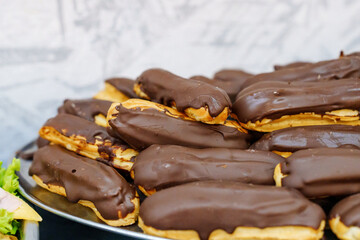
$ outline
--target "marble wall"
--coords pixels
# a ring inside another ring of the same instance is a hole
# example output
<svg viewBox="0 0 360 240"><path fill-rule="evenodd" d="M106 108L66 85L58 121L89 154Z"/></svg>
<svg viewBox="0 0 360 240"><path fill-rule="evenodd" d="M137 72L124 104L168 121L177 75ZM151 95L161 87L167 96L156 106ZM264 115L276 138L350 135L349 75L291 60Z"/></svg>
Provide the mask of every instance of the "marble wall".
<svg viewBox="0 0 360 240"><path fill-rule="evenodd" d="M195 74L203 74L211 76L216 70L226 67L242 68L252 72L270 71L274 63L283 63L296 60L319 60L337 57L341 48L347 52L360 50L360 1L352 0L190 0L111 0L107 1L93 0L0 0L0 159L5 160L10 158L15 150L36 137L38 128L54 113L64 98L79 98L90 97L101 87L103 79L112 76L126 76L134 78L144 70L151 67L162 67L186 77Z"/></svg>

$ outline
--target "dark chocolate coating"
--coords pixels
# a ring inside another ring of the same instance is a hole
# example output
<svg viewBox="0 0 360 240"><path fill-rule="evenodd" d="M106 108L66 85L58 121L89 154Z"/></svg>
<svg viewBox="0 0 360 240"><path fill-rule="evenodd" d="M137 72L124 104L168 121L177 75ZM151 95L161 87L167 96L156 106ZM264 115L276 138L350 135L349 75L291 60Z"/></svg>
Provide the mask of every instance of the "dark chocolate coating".
<svg viewBox="0 0 360 240"><path fill-rule="evenodd" d="M321 221L325 219L325 215L321 208L308 200L295 190L270 186L251 185L233 182L211 181L205 181L203 182L196 182L178 186L160 191L149 197L144 201L140 209L140 216L145 225L162 230L194 230L199 233L201 239L208 239L211 232L217 229L222 229L231 234L238 226L263 228L270 227L293 226L303 226L318 229L320 225Z"/></svg>
<svg viewBox="0 0 360 240"><path fill-rule="evenodd" d="M330 213L330 220L339 216L340 217L340 221L349 227L353 226L360 227L360 194L355 194L344 199L337 203L333 208Z"/></svg>
<svg viewBox="0 0 360 240"><path fill-rule="evenodd" d="M237 116L240 121L245 123L249 121L254 122L265 118L272 119L277 119L284 115L290 115L308 112L313 112L317 114L323 114L330 111L341 109L347 109L360 110L360 79L351 78L345 79L314 82L294 82L290 83L284 82L260 82L245 89L238 94L236 100L233 105L233 111Z"/></svg>
<svg viewBox="0 0 360 240"><path fill-rule="evenodd" d="M58 185L65 188L67 199L71 202L77 202L80 200L88 200L94 203L98 210L105 219L119 219L118 212L120 210L122 219L133 212L135 207L131 200L135 198L135 188L128 183L115 169L102 163L89 159L68 151L56 145L46 146L40 149L35 153L33 162L29 170L30 176L37 175L46 184Z"/></svg>
<svg viewBox="0 0 360 240"><path fill-rule="evenodd" d="M279 163L285 160L278 155L267 151L246 150L218 148L197 149L173 145L152 145L140 153L137 157L132 169L134 172L134 183L143 187L147 190L155 189L160 190L166 188L191 182L209 180L224 180L265 185L274 185L273 174L275 166Z"/></svg>
<svg viewBox="0 0 360 240"><path fill-rule="evenodd" d="M310 62L305 62L300 61L296 62L293 62L288 64L282 65L274 65L274 70L276 71L286 69L301 67L305 66L309 64L313 64Z"/></svg>
<svg viewBox="0 0 360 240"><path fill-rule="evenodd" d="M182 78L167 71L160 69L151 69L144 72L137 78L136 83L141 84L141 90L150 97L152 101L170 106L175 102L177 110L183 113L185 109L190 108L198 109L202 107L208 107L209 114L213 117L218 116L226 107L231 108L231 102L228 96L224 90L204 82Z"/></svg>
<svg viewBox="0 0 360 240"><path fill-rule="evenodd" d="M47 139L42 138L39 136L36 140L36 144L38 148L40 148L46 146L50 144L50 141L46 140Z"/></svg>
<svg viewBox="0 0 360 240"><path fill-rule="evenodd" d="M326 125L322 126L311 126L287 128L271 132L266 134L249 148L254 149L271 151L292 152L304 149L313 148L324 148L322 147L335 148L348 145L360 147L360 126L334 125Z"/></svg>
<svg viewBox="0 0 360 240"><path fill-rule="evenodd" d="M93 122L95 121L94 118L96 115L101 114L105 116L106 117L108 109L109 109L112 103L113 102L103 100L95 99L70 100L68 99L66 100L65 100L63 105L58 109L58 113L65 113L77 116Z"/></svg>
<svg viewBox="0 0 360 240"><path fill-rule="evenodd" d="M242 84L243 82L252 76L254 76L254 74L249 73L242 70L236 69L222 69L214 74L213 78L219 80L224 81L237 82Z"/></svg>
<svg viewBox="0 0 360 240"><path fill-rule="evenodd" d="M125 78L111 78L109 79L108 79L104 82L108 83L113 86L128 97L131 98L138 98L138 97L133 90L135 81L131 79Z"/></svg>
<svg viewBox="0 0 360 240"><path fill-rule="evenodd" d="M287 158L285 163L281 163L281 171L286 177L282 179L282 186L296 188L306 196L310 198L314 198L332 196L344 196L360 192L360 149L342 148L317 148L315 149L310 149L297 151Z"/></svg>
<svg viewBox="0 0 360 240"><path fill-rule="evenodd" d="M218 87L222 89L227 93L229 97L232 102L235 100L236 96L238 93L243 82L239 81L238 82L232 81L228 81L216 79L211 79L204 76L203 76L197 75L199 76L194 76L189 79L191 79L204 82L212 85L216 87Z"/></svg>
<svg viewBox="0 0 360 240"><path fill-rule="evenodd" d="M360 52L353 52L342 56L342 57L346 56L344 57L360 57Z"/></svg>
<svg viewBox="0 0 360 240"><path fill-rule="evenodd" d="M289 68L277 71L266 73L256 75L250 78L243 84L242 89L259 82L275 81L292 82L310 82L317 81L321 79L338 79L356 77L360 76L360 57L345 57L343 58L327 61L323 61L316 63L310 64L295 68Z"/></svg>
<svg viewBox="0 0 360 240"><path fill-rule="evenodd" d="M98 160L106 163L111 165L111 162L115 155L113 151L113 147L119 147L124 150L128 148L126 144L119 139L117 139L109 135L105 128L98 125L94 123L73 115L67 114L58 114L57 116L48 120L44 125L45 126L52 127L65 136L68 137L75 135L76 136L81 136L85 138L86 142L94 144L96 143L96 139L103 142L101 144L97 143L98 149L98 153L102 156Z"/></svg>
<svg viewBox="0 0 360 240"><path fill-rule="evenodd" d="M195 121L184 120L166 115L166 113L153 109L128 109L119 104L116 108L119 112L114 119L109 120L109 125L108 132L113 136L120 138L134 148L140 150L144 149L154 144L164 144L185 146L197 148L202 148L219 147L244 149L248 148L248 143L249 135L241 132L234 128L222 125L210 125Z"/></svg>
<svg viewBox="0 0 360 240"><path fill-rule="evenodd" d="M94 144L97 140L110 142L114 145L118 145L122 143L121 141L109 135L105 128L98 125L94 123L73 115L67 114L59 114L53 118L51 118L43 125L46 126L52 127L59 132L63 134L64 136L69 137L73 135L80 136L84 137L88 143L92 143Z"/></svg>

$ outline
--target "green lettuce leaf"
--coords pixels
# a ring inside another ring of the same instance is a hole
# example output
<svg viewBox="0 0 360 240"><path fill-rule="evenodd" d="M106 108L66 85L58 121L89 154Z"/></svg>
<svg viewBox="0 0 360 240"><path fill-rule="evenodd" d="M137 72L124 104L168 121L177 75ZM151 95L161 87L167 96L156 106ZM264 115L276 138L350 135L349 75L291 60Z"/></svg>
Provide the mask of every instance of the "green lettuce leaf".
<svg viewBox="0 0 360 240"><path fill-rule="evenodd" d="M9 235L15 235L20 228L21 227L21 223L20 222L13 219L13 213L9 212L8 211L4 209L0 209L0 231L2 234Z"/></svg>
<svg viewBox="0 0 360 240"><path fill-rule="evenodd" d="M16 158L14 158L12 162L8 167L7 169L1 167L2 166L2 162L0 161L0 187L4 189L6 191L16 196L16 192L19 187L18 177L15 173L15 172L20 170L20 160Z"/></svg>

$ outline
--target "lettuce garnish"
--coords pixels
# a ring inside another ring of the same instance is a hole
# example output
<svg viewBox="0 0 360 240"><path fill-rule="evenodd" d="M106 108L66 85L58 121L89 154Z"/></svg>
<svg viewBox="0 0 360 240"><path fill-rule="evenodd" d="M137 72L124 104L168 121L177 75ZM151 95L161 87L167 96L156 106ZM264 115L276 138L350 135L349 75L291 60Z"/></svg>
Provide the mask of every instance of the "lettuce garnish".
<svg viewBox="0 0 360 240"><path fill-rule="evenodd" d="M2 167L2 163L0 160L0 187L4 189L6 191L16 196L16 192L19 187L19 184L18 177L15 173L15 172L20 170L20 159L14 158L8 168L6 169Z"/></svg>
<svg viewBox="0 0 360 240"><path fill-rule="evenodd" d="M11 194L16 195L19 185L18 177L15 172L20 170L20 159L14 158L8 168L6 169L2 167L2 163L0 160L0 187ZM16 235L21 239L22 232L21 231L21 222L17 221L18 220L13 219L13 213L9 212L4 209L0 209L0 232L5 235Z"/></svg>
<svg viewBox="0 0 360 240"><path fill-rule="evenodd" d="M13 213L9 212L8 211L4 209L0 209L0 232L5 235L14 235L17 233L21 226L21 223L18 221L13 219Z"/></svg>

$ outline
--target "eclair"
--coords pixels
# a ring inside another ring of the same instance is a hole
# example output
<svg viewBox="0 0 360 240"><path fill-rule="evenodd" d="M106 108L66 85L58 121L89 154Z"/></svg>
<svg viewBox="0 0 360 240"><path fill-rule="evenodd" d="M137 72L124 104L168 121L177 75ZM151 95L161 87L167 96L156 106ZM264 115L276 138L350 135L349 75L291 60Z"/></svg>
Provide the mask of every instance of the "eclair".
<svg viewBox="0 0 360 240"><path fill-rule="evenodd" d="M162 190L145 199L141 207L139 217L139 226L145 233L165 238L201 240L229 239L288 240L316 240L322 238L325 224L325 214L319 206L309 201L296 190L271 186L250 185L241 183L216 181L205 181L186 184Z"/></svg>
<svg viewBox="0 0 360 240"><path fill-rule="evenodd" d="M330 213L329 220L329 224L332 231L336 234L339 239L350 240L360 240L360 194L355 194L344 199L337 203L333 208Z"/></svg>
<svg viewBox="0 0 360 240"><path fill-rule="evenodd" d="M228 95L231 101L231 102L235 101L236 96L240 90L241 86L243 83L245 79L242 81L231 80L221 79L215 79L217 78L211 79L201 75L198 75L190 77L190 79L207 83L219 88L223 89Z"/></svg>
<svg viewBox="0 0 360 240"><path fill-rule="evenodd" d="M106 101L117 102L122 102L127 100L130 98L137 98L137 96L133 90L134 85L134 81L130 79L126 78L110 78L105 81L105 88L97 93L94 97L95 99L108 100Z"/></svg>
<svg viewBox="0 0 360 240"><path fill-rule="evenodd" d="M57 116L48 120L39 131L39 136L53 143L57 144L86 157L104 162L115 167L129 171L132 166L134 157L139 153L120 140L114 138L107 133L106 128L99 126L94 123L73 115L67 114L58 114Z"/></svg>
<svg viewBox="0 0 360 240"><path fill-rule="evenodd" d="M113 168L104 164L78 155L72 152L67 151L59 146L53 145L51 146L46 146L40 149L35 153L33 162L29 170L29 173L40 187L44 188L52 192L66 197L70 202L79 203L92 209L98 217L107 224L113 226L124 226L132 224L137 220L139 209L139 199L137 195L135 187L131 185Z"/></svg>
<svg viewBox="0 0 360 240"><path fill-rule="evenodd" d="M108 132L113 136L121 139L132 147L138 150L142 150L154 144L162 144L186 146L196 148L208 148L215 147L244 149L248 148L249 134L236 121L228 120L223 124L219 125L210 125L199 122L172 108L156 103L140 99L130 99L126 101L118 104L114 103L110 108L108 114Z"/></svg>
<svg viewBox="0 0 360 240"><path fill-rule="evenodd" d="M111 101L92 99L72 100L66 99L62 106L58 108L58 113L64 113L74 115L96 123L101 126L106 127L107 123L106 122L106 117L108 110L112 103Z"/></svg>
<svg viewBox="0 0 360 240"><path fill-rule="evenodd" d="M214 86L222 89L227 93L230 98L230 99L234 103L236 96L240 90L242 85L245 81L247 79L252 76L254 75L241 70L231 69L224 69L215 73L215 74L212 79L200 75L191 77L190 79L192 79L205 82Z"/></svg>
<svg viewBox="0 0 360 240"><path fill-rule="evenodd" d="M297 61L298 62L294 62L283 65L274 65L274 70L276 71L281 70L294 68L301 67L305 66L309 64L313 64L309 62Z"/></svg>
<svg viewBox="0 0 360 240"><path fill-rule="evenodd" d="M277 165L274 172L274 178L277 186L283 186L297 189L307 197L310 198L320 198L351 195L360 192L360 149L350 148L317 148L315 149L299 150L286 159L286 161Z"/></svg>
<svg viewBox="0 0 360 240"><path fill-rule="evenodd" d="M161 69L149 69L141 74L137 79L134 88L135 93L140 97L149 100L172 107L194 119L209 124L221 124L225 122L230 113L231 103L229 97L224 90L207 83L200 81L186 79Z"/></svg>
<svg viewBox="0 0 360 240"><path fill-rule="evenodd" d="M354 78L346 79L332 80L320 82L295 82L291 83L283 82L263 82L252 85L239 93L236 100L233 105L233 111L236 115L242 126L248 129L263 132L270 132L284 128L300 126L323 125L331 125L335 124L356 126L360 124L359 114L360 106L360 79Z"/></svg>
<svg viewBox="0 0 360 240"><path fill-rule="evenodd" d="M335 79L352 78L356 78L360 77L360 57L344 57L338 59L323 61L311 64L306 64L302 66L294 68L287 68L280 70L272 72L259 74L254 76L247 79L242 86L242 90L256 83L261 83L276 81L287 82L285 83L294 82L314 82L324 79Z"/></svg>
<svg viewBox="0 0 360 240"><path fill-rule="evenodd" d="M267 151L245 150L221 148L215 148L197 149L173 145L152 145L140 153L137 157L130 173L134 179L134 183L144 194L148 196L159 190L186 183L207 180L227 180L236 182L249 183L263 185L274 185L273 174L276 165L284 161L284 159L276 154Z"/></svg>
<svg viewBox="0 0 360 240"><path fill-rule="evenodd" d="M213 78L221 81L228 82L238 83L242 83L249 78L255 75L239 69L222 69L214 74Z"/></svg>
<svg viewBox="0 0 360 240"><path fill-rule="evenodd" d="M360 126L336 125L323 125L321 126L311 126L287 128L271 132L266 134L251 146L250 149L262 150L267 151L272 151L284 157L290 156L293 152L304 149L315 148L336 148L344 146L352 146L360 148Z"/></svg>

